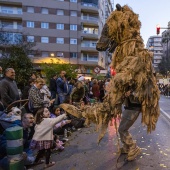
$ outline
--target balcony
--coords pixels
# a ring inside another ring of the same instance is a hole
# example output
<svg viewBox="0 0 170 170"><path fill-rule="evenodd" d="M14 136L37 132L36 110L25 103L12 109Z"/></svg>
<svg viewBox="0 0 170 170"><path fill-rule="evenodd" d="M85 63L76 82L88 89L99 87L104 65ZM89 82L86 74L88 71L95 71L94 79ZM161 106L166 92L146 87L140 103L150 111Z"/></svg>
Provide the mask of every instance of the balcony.
<svg viewBox="0 0 170 170"><path fill-rule="evenodd" d="M95 13L93 12L98 13L98 5L97 5L93 3L81 2L81 11L90 12L92 12Z"/></svg>
<svg viewBox="0 0 170 170"><path fill-rule="evenodd" d="M157 60L161 60L162 58L162 56L154 56L154 59Z"/></svg>
<svg viewBox="0 0 170 170"><path fill-rule="evenodd" d="M93 26L98 26L98 16L86 15L82 15L81 18L82 23L86 25Z"/></svg>
<svg viewBox="0 0 170 170"><path fill-rule="evenodd" d="M80 35L84 38L89 39L96 39L97 41L98 37L98 30L94 31L88 30L82 30L82 34Z"/></svg>
<svg viewBox="0 0 170 170"><path fill-rule="evenodd" d="M81 51L82 51L96 52L97 51L96 48L96 43L98 42L94 41L82 41L81 46Z"/></svg>
<svg viewBox="0 0 170 170"><path fill-rule="evenodd" d="M94 65L98 64L98 53L82 53L81 56L81 60L78 62L81 64Z"/></svg>
<svg viewBox="0 0 170 170"><path fill-rule="evenodd" d="M7 32L1 32L0 35L1 39L0 44L3 46L8 46L9 45L21 43L22 39L22 34L21 33Z"/></svg>
<svg viewBox="0 0 170 170"><path fill-rule="evenodd" d="M21 21L22 17L22 8L21 7L17 7L5 6L0 6L1 7L0 10L0 14L1 18L10 19L8 18L15 19L20 19Z"/></svg>

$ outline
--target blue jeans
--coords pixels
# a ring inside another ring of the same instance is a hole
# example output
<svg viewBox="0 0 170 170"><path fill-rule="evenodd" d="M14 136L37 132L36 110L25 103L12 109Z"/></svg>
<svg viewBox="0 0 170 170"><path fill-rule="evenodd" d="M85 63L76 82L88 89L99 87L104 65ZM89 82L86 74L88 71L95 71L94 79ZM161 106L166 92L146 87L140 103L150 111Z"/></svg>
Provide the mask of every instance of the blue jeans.
<svg viewBox="0 0 170 170"><path fill-rule="evenodd" d="M65 95L63 94L58 94L59 102L59 104L62 104L65 100Z"/></svg>
<svg viewBox="0 0 170 170"><path fill-rule="evenodd" d="M55 91L51 91L51 99L55 99L56 97L56 92Z"/></svg>

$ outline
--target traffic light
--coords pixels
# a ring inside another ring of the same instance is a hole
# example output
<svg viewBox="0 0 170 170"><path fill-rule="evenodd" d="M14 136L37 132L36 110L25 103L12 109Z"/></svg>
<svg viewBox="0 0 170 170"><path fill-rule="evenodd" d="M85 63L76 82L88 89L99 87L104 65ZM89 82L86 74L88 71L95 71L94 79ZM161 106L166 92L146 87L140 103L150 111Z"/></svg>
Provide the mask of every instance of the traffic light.
<svg viewBox="0 0 170 170"><path fill-rule="evenodd" d="M160 25L157 25L156 28L157 35L160 34Z"/></svg>

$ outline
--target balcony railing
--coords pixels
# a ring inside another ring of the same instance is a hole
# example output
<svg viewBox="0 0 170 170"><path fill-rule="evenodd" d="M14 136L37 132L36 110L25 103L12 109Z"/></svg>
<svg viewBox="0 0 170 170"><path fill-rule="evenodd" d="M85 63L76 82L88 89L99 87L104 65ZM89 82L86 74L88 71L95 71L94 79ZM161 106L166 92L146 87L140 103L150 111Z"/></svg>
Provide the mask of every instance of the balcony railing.
<svg viewBox="0 0 170 170"><path fill-rule="evenodd" d="M96 42L88 42L84 43L81 43L81 47L87 47L96 48Z"/></svg>
<svg viewBox="0 0 170 170"><path fill-rule="evenodd" d="M93 31L87 30L83 30L82 33L87 34L99 35L98 34L98 30Z"/></svg>
<svg viewBox="0 0 170 170"><path fill-rule="evenodd" d="M81 1L81 5L84 6L90 7L94 7L98 8L98 5L92 3L82 2Z"/></svg>
<svg viewBox="0 0 170 170"><path fill-rule="evenodd" d="M22 14L22 8L6 7L2 6L1 5L0 12L0 13L7 14Z"/></svg>
<svg viewBox="0 0 170 170"><path fill-rule="evenodd" d="M88 16L82 16L81 19L85 20L94 21L98 21L98 17Z"/></svg>

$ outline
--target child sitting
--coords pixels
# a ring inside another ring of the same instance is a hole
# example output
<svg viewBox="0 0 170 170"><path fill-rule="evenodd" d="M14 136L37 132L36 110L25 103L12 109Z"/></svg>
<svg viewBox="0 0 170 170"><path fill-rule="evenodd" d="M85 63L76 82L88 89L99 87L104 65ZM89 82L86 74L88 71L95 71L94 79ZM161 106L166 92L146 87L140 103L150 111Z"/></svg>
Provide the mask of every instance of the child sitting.
<svg viewBox="0 0 170 170"><path fill-rule="evenodd" d="M54 127L54 134L59 135L64 135L64 129L67 129L69 125L71 122L71 120L62 120L61 122L57 123ZM53 110L53 113L50 114L50 118L55 118L61 114L61 111L59 107L55 107ZM58 137L57 137L55 141L56 141L56 146L55 150L60 150L60 151L64 149L64 148L65 147L61 146L65 144L61 141L60 141Z"/></svg>

